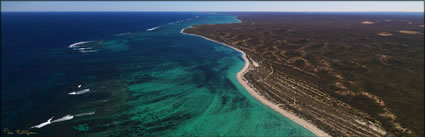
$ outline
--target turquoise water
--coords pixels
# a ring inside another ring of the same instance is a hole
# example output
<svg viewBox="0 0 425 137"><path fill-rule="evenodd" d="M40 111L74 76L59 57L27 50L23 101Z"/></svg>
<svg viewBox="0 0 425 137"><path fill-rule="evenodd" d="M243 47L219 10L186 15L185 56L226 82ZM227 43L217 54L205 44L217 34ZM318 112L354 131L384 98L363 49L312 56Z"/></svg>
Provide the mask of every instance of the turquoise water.
<svg viewBox="0 0 425 137"><path fill-rule="evenodd" d="M178 22L163 24L157 29L148 32L142 31L123 34L108 39L94 40L85 44L81 44L79 48L89 48L81 50L65 47L54 52L54 54L70 54L63 58L76 60L64 62L71 64L79 64L66 69L80 70L73 74L76 78L70 82L63 78L67 73L55 74L55 79L47 83L54 84L61 83L66 86L55 92L62 94L61 98L65 100L62 107L43 111L43 117L32 117L25 125L29 127L45 121L52 116L56 119L68 114L74 115L73 119L52 124L42 128L33 130L42 135L56 136L60 135L83 136L314 136L310 131L284 117L260 103L247 92L238 82L235 74L242 69L244 62L242 54L228 47L204 39L199 37L181 34L181 29L194 25L201 24L235 23L239 21L233 16L210 14L200 14L198 17L194 16ZM90 92L76 96L70 96L65 93L78 89L78 84L82 84L82 89L90 87ZM95 114L82 116L75 116L87 112L95 112ZM92 50L92 52L81 53Z"/></svg>

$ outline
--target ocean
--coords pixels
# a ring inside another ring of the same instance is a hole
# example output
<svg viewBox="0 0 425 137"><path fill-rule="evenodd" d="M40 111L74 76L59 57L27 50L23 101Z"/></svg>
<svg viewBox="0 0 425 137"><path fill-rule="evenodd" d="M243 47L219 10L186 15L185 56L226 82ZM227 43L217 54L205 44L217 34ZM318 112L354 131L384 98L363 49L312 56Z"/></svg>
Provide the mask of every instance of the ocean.
<svg viewBox="0 0 425 137"><path fill-rule="evenodd" d="M182 29L193 25L202 24L239 23L235 16L213 13L179 12L68 12L2 12L1 41L1 124L2 128L27 130L38 133L30 136L314 136L311 132L262 104L249 94L237 81L236 74L242 69L244 62L240 53L228 47L201 38L180 33Z"/></svg>

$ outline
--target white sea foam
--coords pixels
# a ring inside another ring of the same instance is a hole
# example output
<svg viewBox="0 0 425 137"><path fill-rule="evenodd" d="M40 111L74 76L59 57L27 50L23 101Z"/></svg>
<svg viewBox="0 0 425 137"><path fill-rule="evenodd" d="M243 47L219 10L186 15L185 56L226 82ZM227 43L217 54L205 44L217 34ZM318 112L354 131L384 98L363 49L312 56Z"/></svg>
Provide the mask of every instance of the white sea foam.
<svg viewBox="0 0 425 137"><path fill-rule="evenodd" d="M97 52L99 50L80 50L81 53L88 53L93 52Z"/></svg>
<svg viewBox="0 0 425 137"><path fill-rule="evenodd" d="M96 113L94 112L86 112L88 113L84 113L76 114L75 117L83 116L92 115Z"/></svg>
<svg viewBox="0 0 425 137"><path fill-rule="evenodd" d="M86 47L82 48L78 48L78 50L89 50L94 48L91 47Z"/></svg>
<svg viewBox="0 0 425 137"><path fill-rule="evenodd" d="M48 125L59 122L61 122L73 119L75 117L83 116L92 115L96 113L94 112L86 112L88 113L83 113L77 114L74 116L70 114L68 114L64 116L63 117L52 121L52 120L54 117L54 116L47 120L47 121L35 126L33 126L29 129L36 128L41 128Z"/></svg>
<svg viewBox="0 0 425 137"><path fill-rule="evenodd" d="M80 90L75 92L76 91L68 93L68 95L77 95L84 94L90 92L90 89L82 89L84 90Z"/></svg>
<svg viewBox="0 0 425 137"><path fill-rule="evenodd" d="M83 44L86 44L94 41L81 41L83 42L78 42L70 45L69 48L72 48L73 50L77 50L82 53L96 52L99 50L94 50L94 48L93 47L89 47Z"/></svg>
<svg viewBox="0 0 425 137"><path fill-rule="evenodd" d="M51 123L53 123L65 121L70 120L74 118L74 116L73 116L69 114L64 116L63 117L52 121Z"/></svg>
<svg viewBox="0 0 425 137"><path fill-rule="evenodd" d="M155 27L145 30L148 31L152 31L161 27L159 26Z"/></svg>
<svg viewBox="0 0 425 137"><path fill-rule="evenodd" d="M35 126L33 126L29 129L36 128L41 128L48 125L52 123L51 120L52 120L54 116L49 119L47 121Z"/></svg>
<svg viewBox="0 0 425 137"><path fill-rule="evenodd" d="M83 41L81 42L74 43L70 45L69 44L69 48L74 48L87 43L92 42L90 41Z"/></svg>

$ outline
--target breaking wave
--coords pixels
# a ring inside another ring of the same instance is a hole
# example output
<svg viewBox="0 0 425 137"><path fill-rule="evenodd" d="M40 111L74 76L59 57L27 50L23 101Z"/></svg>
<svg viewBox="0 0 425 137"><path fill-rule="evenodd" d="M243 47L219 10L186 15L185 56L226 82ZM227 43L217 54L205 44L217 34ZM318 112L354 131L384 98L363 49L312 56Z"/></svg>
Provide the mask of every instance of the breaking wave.
<svg viewBox="0 0 425 137"><path fill-rule="evenodd" d="M74 117L78 117L83 116L92 115L96 113L94 112L86 112L88 113L83 113L77 114L74 116L70 114L68 114L64 116L63 117L52 121L52 120L54 117L54 116L47 120L47 121L37 125L30 127L30 129L37 128L41 128L48 125L59 122L61 122L73 119Z"/></svg>
<svg viewBox="0 0 425 137"><path fill-rule="evenodd" d="M69 44L69 48L77 48L81 45L91 42L93 41L83 41L81 42L74 43L70 45Z"/></svg>
<svg viewBox="0 0 425 137"><path fill-rule="evenodd" d="M36 128L41 128L48 125L52 123L51 120L52 120L54 116L52 117L45 122L42 123L38 125L33 126L29 129Z"/></svg>
<svg viewBox="0 0 425 137"><path fill-rule="evenodd" d="M53 123L60 122L73 119L74 116L67 114L69 115L66 115L63 117L52 121L52 120L54 116L49 119L45 122L42 123L38 125L33 126L29 129L37 128L41 128L45 126L49 125Z"/></svg>
<svg viewBox="0 0 425 137"><path fill-rule="evenodd" d="M85 89L81 90L68 93L68 95L79 95L84 94L90 92L90 89Z"/></svg>
<svg viewBox="0 0 425 137"><path fill-rule="evenodd" d="M94 112L86 112L88 113L84 113L76 114L75 117L83 116L92 115L96 113Z"/></svg>
<svg viewBox="0 0 425 137"><path fill-rule="evenodd" d="M148 31L152 31L161 27L159 26L155 27L145 30Z"/></svg>
<svg viewBox="0 0 425 137"><path fill-rule="evenodd" d="M52 121L51 123L53 123L65 121L73 119L74 117L75 116L69 114L64 116L63 117Z"/></svg>
<svg viewBox="0 0 425 137"><path fill-rule="evenodd" d="M82 53L96 52L99 50L94 50L93 47L90 47L84 44L87 44L95 41L83 41L81 42L74 43L70 45L69 44L69 48L72 48L73 50L77 50Z"/></svg>

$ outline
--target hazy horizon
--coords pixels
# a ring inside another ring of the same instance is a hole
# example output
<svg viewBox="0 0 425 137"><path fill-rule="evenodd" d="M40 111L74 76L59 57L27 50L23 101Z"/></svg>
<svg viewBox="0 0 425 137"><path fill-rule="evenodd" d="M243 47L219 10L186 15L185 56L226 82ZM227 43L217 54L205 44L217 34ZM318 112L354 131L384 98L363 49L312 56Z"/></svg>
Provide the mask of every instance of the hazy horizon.
<svg viewBox="0 0 425 137"><path fill-rule="evenodd" d="M96 1L70 1L62 2L54 1L36 2L32 1L28 2L19 2L5 1L7 2L1 2L1 12L424 12L424 1L409 1L405 2L395 1L374 1L348 1L344 2L326 1L309 1L311 2L303 1L299 2L289 1L266 1L262 2L258 1L178 1L159 1L155 2L151 1L138 1L134 2L130 1L119 2L113 1L108 2Z"/></svg>

